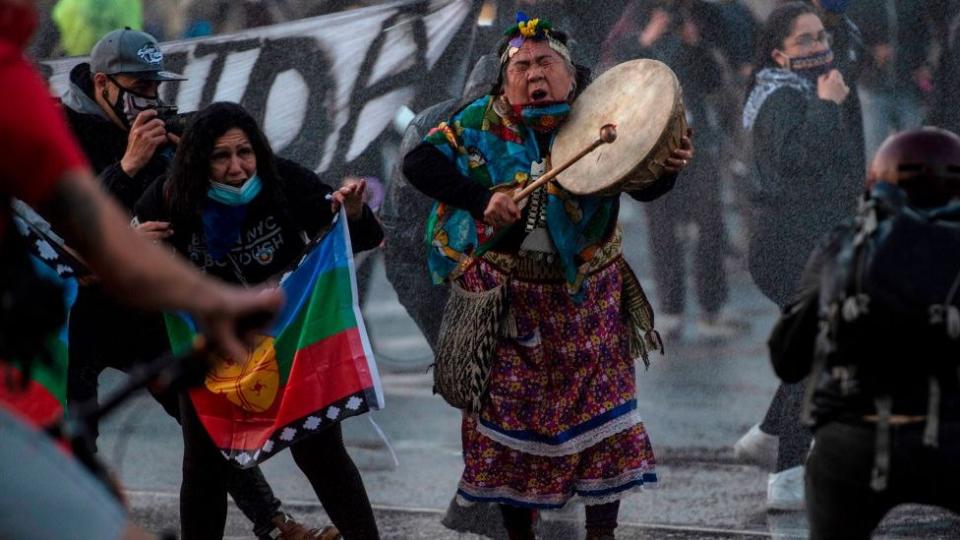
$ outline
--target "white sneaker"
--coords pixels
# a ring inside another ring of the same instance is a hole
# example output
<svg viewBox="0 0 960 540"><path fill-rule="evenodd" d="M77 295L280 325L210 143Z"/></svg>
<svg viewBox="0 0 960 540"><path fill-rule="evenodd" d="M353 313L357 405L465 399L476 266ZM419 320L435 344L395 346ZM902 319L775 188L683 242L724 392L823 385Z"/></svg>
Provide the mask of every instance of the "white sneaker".
<svg viewBox="0 0 960 540"><path fill-rule="evenodd" d="M727 339L735 337L744 333L749 329L749 324L743 320L733 318L727 315L715 314L705 314L697 321L697 332L700 337L710 339Z"/></svg>
<svg viewBox="0 0 960 540"><path fill-rule="evenodd" d="M769 472L775 470L778 453L779 440L777 436L771 435L761 430L759 424L752 426L749 431L736 442L733 448L735 458L743 462L755 465Z"/></svg>
<svg viewBox="0 0 960 540"><path fill-rule="evenodd" d="M805 509L804 466L798 466L781 472L768 475L767 498L767 510L782 511L801 511Z"/></svg>

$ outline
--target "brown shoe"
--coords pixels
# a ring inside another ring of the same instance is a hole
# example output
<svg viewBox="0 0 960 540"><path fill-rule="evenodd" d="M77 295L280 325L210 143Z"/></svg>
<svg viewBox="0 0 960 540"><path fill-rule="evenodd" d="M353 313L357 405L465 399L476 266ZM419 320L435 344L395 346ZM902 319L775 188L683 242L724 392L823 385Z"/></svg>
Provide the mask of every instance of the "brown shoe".
<svg viewBox="0 0 960 540"><path fill-rule="evenodd" d="M331 525L327 526L322 529L309 529L295 520L288 514L278 514L273 520L273 522L279 532L278 540L343 540L337 528Z"/></svg>

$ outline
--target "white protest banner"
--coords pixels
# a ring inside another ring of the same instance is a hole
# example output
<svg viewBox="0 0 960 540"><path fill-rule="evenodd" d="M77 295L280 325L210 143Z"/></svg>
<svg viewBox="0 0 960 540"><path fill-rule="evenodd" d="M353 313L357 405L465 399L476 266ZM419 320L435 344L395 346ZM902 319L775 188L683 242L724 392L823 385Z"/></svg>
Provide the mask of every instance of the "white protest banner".
<svg viewBox="0 0 960 540"><path fill-rule="evenodd" d="M239 101L260 123L277 153L318 171L337 168L356 159L388 127L401 106L411 104L418 90L436 92L438 100L447 97L427 87L428 75L451 44L466 43L465 21L476 11L471 0L396 0L373 6L229 34L160 44L165 56L165 69L185 75L188 81L163 83L160 91L165 102L177 104L181 112L194 111L216 101ZM53 89L59 96L68 88L70 69L88 59L77 57L44 62Z"/></svg>

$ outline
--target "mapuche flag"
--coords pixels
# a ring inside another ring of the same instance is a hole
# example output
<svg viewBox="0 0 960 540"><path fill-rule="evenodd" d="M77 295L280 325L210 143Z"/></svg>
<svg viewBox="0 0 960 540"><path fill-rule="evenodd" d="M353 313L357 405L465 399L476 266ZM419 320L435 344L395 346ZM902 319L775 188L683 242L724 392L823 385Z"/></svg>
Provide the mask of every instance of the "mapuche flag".
<svg viewBox="0 0 960 540"><path fill-rule="evenodd" d="M190 390L190 396L199 417L213 441L226 458L243 467L249 467L270 457L295 442L346 418L382 408L384 401L379 376L359 308L353 256L345 214L341 212L328 232L312 244L296 268L282 277L280 285L286 296L285 306L269 330L257 340L253 352L241 361L218 359L202 385ZM178 313L166 315L168 334L174 354L187 352L198 328L188 315Z"/></svg>
<svg viewBox="0 0 960 540"><path fill-rule="evenodd" d="M28 380L24 381L22 358L0 359L0 403L21 415L36 426L47 426L59 421L63 415L66 405L68 350L68 321L45 338L46 349L44 357L31 359ZM44 220L24 203L17 200L13 206L15 229L22 239L22 245L27 250L32 272L40 279L48 281L61 289L63 296L63 308L66 320L77 295L78 286L76 277L87 272L84 266L65 249L61 240Z"/></svg>

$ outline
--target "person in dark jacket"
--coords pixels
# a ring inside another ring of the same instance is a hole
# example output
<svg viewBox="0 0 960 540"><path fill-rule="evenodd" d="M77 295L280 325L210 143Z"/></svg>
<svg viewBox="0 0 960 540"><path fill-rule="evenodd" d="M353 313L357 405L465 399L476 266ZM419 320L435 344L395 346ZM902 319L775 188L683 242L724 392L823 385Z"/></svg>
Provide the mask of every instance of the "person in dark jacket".
<svg viewBox="0 0 960 540"><path fill-rule="evenodd" d="M851 0L848 14L861 30L867 51L859 88L860 98L864 112L865 158L869 159L888 135L892 132L921 126L925 116L926 102L933 92L932 68L928 59L933 39L932 26L925 13L928 9L929 0Z"/></svg>
<svg viewBox="0 0 960 540"><path fill-rule="evenodd" d="M956 96L957 89L960 85L960 40L958 40L958 30L960 30L960 4L947 0L943 0L935 5L936 11L934 15L938 17L939 25L937 35L937 40L940 46L940 55L935 75L934 88L928 120L928 124L935 125L954 132L960 132L960 107L957 107Z"/></svg>
<svg viewBox="0 0 960 540"><path fill-rule="evenodd" d="M79 63L71 70L69 87L61 99L72 128L103 185L122 204L130 210L150 182L164 172L171 158L176 136L167 132L163 120L157 117L157 107L161 105L158 86L164 82L186 80L182 76L163 70L163 56L154 38L147 33L124 29L111 32L99 40L91 53L90 62Z"/></svg>
<svg viewBox="0 0 960 540"><path fill-rule="evenodd" d="M728 286L724 260L727 242L721 195L720 130L710 99L723 87L724 67L718 60L721 14L711 5L698 1L672 3L653 0L636 0L627 6L614 34L606 41L606 63L614 64L637 58L651 58L667 64L676 74L682 87L687 122L697 135L699 156L684 173L685 179L671 192L646 206L653 267L659 299L658 327L667 339L679 339L683 333L687 277L684 234L685 226L694 225L698 232L691 271L702 313L697 325L698 336L710 339L731 337L744 330L743 325L725 316L722 309L728 300Z"/></svg>
<svg viewBox="0 0 960 540"><path fill-rule="evenodd" d="M129 212L148 185L167 170L178 137L166 131L163 121L157 118L159 85L166 81L184 80L181 76L163 70L163 55L154 38L147 33L130 30L118 30L105 35L92 50L90 62L76 65L70 73L70 85L61 100L70 127L103 187ZM150 359L165 350L167 342L161 317L122 305L109 296L96 283L81 287L71 313L69 344L68 402L79 403L97 399L98 377L107 366L125 371L138 362ZM289 535L304 528L285 514L259 469L237 470L230 476L229 489L241 510L254 524L254 533L263 539L278 531ZM157 395L157 399L172 418L180 419L177 395ZM150 237L161 238L167 234L166 227L147 222L140 230Z"/></svg>
<svg viewBox="0 0 960 540"><path fill-rule="evenodd" d="M828 306L844 299L831 297L831 289L843 283L841 276L850 270L840 259L863 229L850 219L826 235L808 261L795 295L775 327L769 343L774 370L786 383L797 383L809 375L815 388L809 403L816 441L806 462L806 497L811 539L867 540L886 513L896 506L908 503L935 505L960 513L960 392L956 375L957 340L924 316L917 318L908 309L890 310L891 304L879 304L864 315L861 330L852 329L856 316L845 315L841 321L830 321ZM960 136L932 127L896 134L882 144L873 161L867 182L876 203L885 206L895 199L917 214L936 212L945 222L956 222L960 182ZM947 278L936 286L947 287L956 271L954 258L943 271L918 265L919 270L889 269L885 279L873 280L874 292L893 294L923 288L915 282L937 274ZM930 255L930 244L899 258L940 260L940 254ZM893 284L899 291L881 291L876 287ZM834 328L829 333L820 334L823 326ZM900 272L904 280L889 280Z"/></svg>
<svg viewBox="0 0 960 540"><path fill-rule="evenodd" d="M779 6L769 17L758 47L757 69L744 110L744 126L752 135L754 154L754 183L750 195L752 207L749 264L751 276L763 294L782 308L787 304L808 256L821 236L852 213L855 206L862 174L856 154L856 145L843 106L851 93L841 73L832 67L833 55L824 26L813 7L800 1ZM768 484L768 509L794 510L802 507L802 466L811 438L799 423L799 408L803 392L802 385L780 386L763 423L758 427L762 432L780 437L776 468Z"/></svg>
<svg viewBox="0 0 960 540"><path fill-rule="evenodd" d="M354 252L378 247L384 235L371 209L362 203L365 182L351 184L335 191L321 182L313 172L289 161L276 158L256 121L237 103L215 103L197 114L180 143L169 176L155 180L135 206L135 222L159 221L171 233L164 239L202 271L228 282L250 286L274 280L301 256L310 239L331 222L339 205L345 205ZM340 425L336 424L290 446L293 458L310 482L336 527L349 539L378 539L377 528L360 474L344 447ZM221 538L225 527L227 482L233 469L209 438L186 393L180 399L181 421L185 445L180 505L182 533L185 539ZM337 533L331 528L317 532L317 538L333 540Z"/></svg>
<svg viewBox="0 0 960 540"><path fill-rule="evenodd" d="M159 85L166 80L181 80L181 76L163 71L162 54L150 34L129 30L117 30L102 38L93 49L90 63L80 63L71 71L69 87L61 99L69 125L102 185L125 209L130 210L148 184L165 171L170 157L169 148L170 140L150 103L156 106ZM70 372L68 378L68 400L75 403L96 399L98 375L107 367L126 369L138 360L146 359L163 349L164 342L148 343L142 337L163 335L159 332L138 332L142 328L158 327L159 317L145 315L120 305L106 295L98 285L90 284L81 288L71 315L70 336ZM148 49L159 55L159 61L147 62L137 52ZM175 405L161 399L162 403L176 418ZM141 110L133 110L131 97L145 107ZM131 120L137 127L131 130Z"/></svg>

